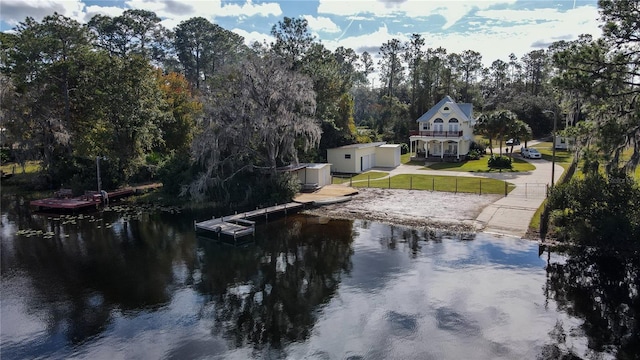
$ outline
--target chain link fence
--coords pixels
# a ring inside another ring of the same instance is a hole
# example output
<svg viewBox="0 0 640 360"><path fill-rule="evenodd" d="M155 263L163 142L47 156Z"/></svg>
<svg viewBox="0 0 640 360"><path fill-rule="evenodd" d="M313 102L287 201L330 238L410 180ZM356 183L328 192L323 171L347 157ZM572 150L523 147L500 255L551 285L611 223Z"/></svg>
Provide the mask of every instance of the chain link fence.
<svg viewBox="0 0 640 360"><path fill-rule="evenodd" d="M459 193L492 194L499 194L507 197L516 187L515 185L502 180L474 177L404 174L392 176L376 174L377 175L362 174L358 175L332 175L332 184L343 184L353 187L380 188L414 190L441 191Z"/></svg>

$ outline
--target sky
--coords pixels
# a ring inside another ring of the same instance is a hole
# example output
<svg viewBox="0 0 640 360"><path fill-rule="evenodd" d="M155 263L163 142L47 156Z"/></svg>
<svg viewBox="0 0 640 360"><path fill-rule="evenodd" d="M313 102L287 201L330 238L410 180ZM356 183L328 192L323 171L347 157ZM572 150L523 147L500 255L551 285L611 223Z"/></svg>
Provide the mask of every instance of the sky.
<svg viewBox="0 0 640 360"><path fill-rule="evenodd" d="M532 50L543 49L555 41L576 39L580 34L590 34L596 38L601 34L598 18L597 0L564 0L556 1L534 0L345 0L0 0L0 31L9 31L28 16L38 20L57 12L85 24L95 14L117 16L127 9L142 9L155 12L161 19L164 26L171 30L182 21L199 16L243 36L247 45L256 41L270 43L273 39L270 35L271 27L285 17L302 17L307 19L310 32L331 51L340 46L355 50L359 54L366 50L376 58L381 45L394 37L405 43L413 33L420 33L425 39L425 48L444 47L449 53L473 50L480 53L486 66L498 59L508 62L511 52L519 58Z"/></svg>

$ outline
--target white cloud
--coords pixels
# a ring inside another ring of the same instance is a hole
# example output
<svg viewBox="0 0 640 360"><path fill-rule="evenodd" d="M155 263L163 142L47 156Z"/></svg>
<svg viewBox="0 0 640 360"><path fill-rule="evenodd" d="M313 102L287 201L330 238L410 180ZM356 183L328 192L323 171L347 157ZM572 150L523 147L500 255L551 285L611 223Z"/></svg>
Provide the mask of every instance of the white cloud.
<svg viewBox="0 0 640 360"><path fill-rule="evenodd" d="M339 40L323 40L322 42L328 49L332 51L341 46L352 49L359 53L365 50L369 52L373 57L377 57L378 52L381 45L394 38L398 39L402 42L408 41L410 35L401 33L390 33L386 25L383 25L374 32L367 34L342 38Z"/></svg>
<svg viewBox="0 0 640 360"><path fill-rule="evenodd" d="M446 22L444 28L449 28L475 8L482 9L488 9L493 6L499 4L510 4L515 2L515 0L479 0L471 2L467 1L441 1L409 0L401 2L387 2L371 0L352 0L348 1L338 0L320 0L317 13L330 14L344 16L355 16L372 15L378 18L382 18L394 16L406 16L412 18L419 18L434 15L439 15L445 18Z"/></svg>
<svg viewBox="0 0 640 360"><path fill-rule="evenodd" d="M319 16L299 14L307 19L310 28L328 49L333 50L339 46L351 48L360 53L365 49L375 58L381 45L391 39L396 38L403 42L407 41L411 33L421 33L426 41L425 47L444 47L450 52L459 52L469 49L482 53L485 64L489 64L496 59L507 59L511 51L519 57L537 48L542 48L554 41L575 39L579 34L586 33L598 37L601 33L596 2L589 6L581 6L563 12L554 7L538 8L534 10L496 9L493 5L510 3L515 0L435 1L421 0L391 1L384 2L371 0L320 0L318 10ZM211 20L217 17L282 16L282 10L277 3L254 3L250 1L223 5L221 0L127 0L123 9L112 6L86 6L79 0L2 0L0 17L4 23L15 25L29 15L39 20L56 12L83 22L98 13L113 16L120 15L125 8L145 9L154 12L163 19L162 25L172 30L180 22L196 16L204 17ZM269 35L270 25L260 29L261 23L237 22L233 31L244 37L247 45L256 41L270 43L274 39ZM475 8L473 19L464 24L470 28L465 33L441 30L432 33L430 24L419 20L434 13L442 15L450 27ZM360 29L360 35L348 37L349 31L341 29L334 21L338 15L347 20L359 20L364 21L350 26ZM362 34L362 30L373 24L378 28L369 34ZM392 21L407 19L404 25L396 24ZM284 8L290 4L283 1ZM112 4L106 1L100 4Z"/></svg>
<svg viewBox="0 0 640 360"><path fill-rule="evenodd" d="M82 0L2 0L0 15L0 20L9 25L14 26L23 21L29 16L40 22L46 15L51 15L55 12L83 23L87 21L96 14L115 16L121 15L125 9L141 9L151 11L163 19L162 25L172 29L180 22L196 16L204 17L210 20L220 17L282 16L282 10L279 4L274 2L254 4L252 0L248 0L242 4L236 3L222 5L221 0L202 1L198 0L126 0L123 8L112 6L103 6L97 5L85 6ZM101 2L110 5L108 1Z"/></svg>
<svg viewBox="0 0 640 360"><path fill-rule="evenodd" d="M87 21L94 16L99 14L102 15L106 15L110 17L114 17L122 15L125 9L117 7L110 6L112 7L94 6L88 6L85 11L86 15L85 17Z"/></svg>
<svg viewBox="0 0 640 360"><path fill-rule="evenodd" d="M563 12L553 9L540 9L540 13L526 10L520 11L508 10L478 12L473 22L469 22L471 29L466 32L455 32L447 31L429 32L420 29L419 21L410 31L399 33L393 33L385 26L381 26L374 32L370 34L348 37L333 41L322 40L324 45L333 50L339 46L349 47L360 53L365 49L376 58L380 45L395 37L403 42L408 40L411 32L421 33L425 40L425 48L432 48L443 47L450 53L459 53L465 50L473 50L481 52L485 66L497 59L507 60L510 53L514 53L518 58L533 50L547 47L550 43L560 40L574 40L581 34L586 33L598 38L601 33L599 26L597 7L593 6L584 6Z"/></svg>
<svg viewBox="0 0 640 360"><path fill-rule="evenodd" d="M338 25L333 22L330 18L326 17L316 17L309 15L304 15L304 17L307 21L310 29L313 31L318 32L337 33L341 31Z"/></svg>
<svg viewBox="0 0 640 360"><path fill-rule="evenodd" d="M450 52L459 52L469 49L480 52L483 56L483 61L486 65L497 59L506 60L511 52L519 57L533 50L547 47L550 43L560 40L575 40L580 34L587 33L597 38L601 33L597 19L597 9L585 7L571 10L563 13L559 12L549 17L554 20L541 22L527 20L521 24L506 26L482 26L472 33L442 33L437 35L428 33L423 34L426 40L426 46L431 47L443 46ZM526 19L526 15L519 18Z"/></svg>
<svg viewBox="0 0 640 360"><path fill-rule="evenodd" d="M256 42L269 44L275 41L275 38L269 34L266 34L254 31L250 32L239 28L235 28L229 31L236 33L244 38L244 43L249 46Z"/></svg>
<svg viewBox="0 0 640 360"><path fill-rule="evenodd" d="M598 17L598 12L596 8L592 6L582 6L563 12L559 11L554 8L542 8L534 10L517 10L511 9L495 10L481 10L476 13L477 16L488 19L497 20L503 22L512 22L529 23L541 21L558 21L563 22L569 19L574 21L576 25L588 21L595 21Z"/></svg>
<svg viewBox="0 0 640 360"><path fill-rule="evenodd" d="M84 21L84 12L83 14L84 4L79 0L2 0L0 15L0 20L12 26L24 21L27 17L31 17L38 21L42 20L45 16L52 15L56 12L60 14L78 21Z"/></svg>
<svg viewBox="0 0 640 360"><path fill-rule="evenodd" d="M353 21L374 21L377 20L373 17L355 16L348 16L347 19Z"/></svg>
<svg viewBox="0 0 640 360"><path fill-rule="evenodd" d="M215 15L222 16L245 16L249 17L254 16L282 16L282 11L278 3L262 3L257 5L248 0L245 4L241 5L233 4L222 6L219 13Z"/></svg>
<svg viewBox="0 0 640 360"><path fill-rule="evenodd" d="M221 16L227 17L274 16L279 16L283 13L278 3L265 3L255 4L250 0L241 5L235 3L223 5L220 0L203 1L199 0L183 0L179 1L175 0L127 0L127 7L152 11L162 18L170 19L177 18L184 20L193 17L204 17L209 19Z"/></svg>

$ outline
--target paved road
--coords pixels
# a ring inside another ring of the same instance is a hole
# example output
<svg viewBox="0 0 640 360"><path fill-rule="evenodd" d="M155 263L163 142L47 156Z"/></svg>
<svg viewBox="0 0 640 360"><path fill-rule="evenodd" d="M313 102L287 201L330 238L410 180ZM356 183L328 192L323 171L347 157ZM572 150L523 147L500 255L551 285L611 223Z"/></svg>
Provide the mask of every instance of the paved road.
<svg viewBox="0 0 640 360"><path fill-rule="evenodd" d="M422 166L403 164L393 169L387 169L377 168L372 170L389 172L389 176L406 174L442 175L491 178L508 181L515 184L515 188L506 196L485 207L476 219L478 226L485 232L508 236L523 237L526 233L532 217L544 200L546 192L546 188L551 182L552 163L543 159L523 159L535 165L535 170L524 172L503 172L479 173L433 170L426 169ZM561 166L555 164L554 183L558 181L564 170ZM537 141L531 141L528 145L534 145ZM514 150L520 148L514 146Z"/></svg>

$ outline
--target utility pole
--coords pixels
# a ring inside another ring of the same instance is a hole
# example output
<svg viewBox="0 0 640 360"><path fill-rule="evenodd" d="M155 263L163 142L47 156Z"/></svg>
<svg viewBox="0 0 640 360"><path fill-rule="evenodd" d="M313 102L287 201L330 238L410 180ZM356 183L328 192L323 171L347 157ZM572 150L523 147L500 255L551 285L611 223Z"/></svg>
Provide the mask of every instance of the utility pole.
<svg viewBox="0 0 640 360"><path fill-rule="evenodd" d="M556 142L557 120L557 115L554 111L550 110L544 110L543 113L551 113L553 116L553 123L552 144L552 162L551 179L551 183L550 187L553 188L554 186L555 176L555 164L556 146Z"/></svg>
<svg viewBox="0 0 640 360"><path fill-rule="evenodd" d="M97 188L99 194L101 191L101 186L100 167L100 158L98 155L96 158L97 177Z"/></svg>
<svg viewBox="0 0 640 360"><path fill-rule="evenodd" d="M100 193L102 189L101 186L101 177L100 164L100 160L107 160L107 157L105 156L102 157L98 156L96 158L97 179L97 187L98 193Z"/></svg>

